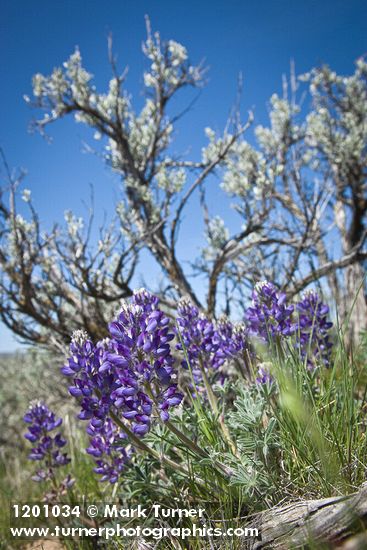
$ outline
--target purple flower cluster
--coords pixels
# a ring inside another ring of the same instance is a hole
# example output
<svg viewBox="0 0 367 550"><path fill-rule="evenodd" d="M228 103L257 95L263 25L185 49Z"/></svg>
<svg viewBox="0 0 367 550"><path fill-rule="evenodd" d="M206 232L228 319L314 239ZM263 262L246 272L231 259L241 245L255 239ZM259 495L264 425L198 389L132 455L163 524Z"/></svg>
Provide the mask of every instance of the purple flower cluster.
<svg viewBox="0 0 367 550"><path fill-rule="evenodd" d="M273 284L265 281L255 285L252 297L252 305L247 310L245 316L250 333L259 337L268 342L273 341L278 338L294 337L303 358L307 358L307 363L311 369L317 364L329 365L332 343L330 339L330 330L333 324L328 320L329 308L321 300L318 294L314 291L309 291L305 293L301 301L296 305L296 311L292 305L287 304L285 294L279 292ZM268 378L261 372L258 381Z"/></svg>
<svg viewBox="0 0 367 550"><path fill-rule="evenodd" d="M307 359L307 363L310 368L314 368L317 363L329 366L331 350L333 345L330 339L329 331L333 325L329 320L328 316L329 312L329 307L322 302L318 294L313 291L306 291L301 300L297 305L298 320L296 334L302 357Z"/></svg>
<svg viewBox="0 0 367 550"><path fill-rule="evenodd" d="M74 334L70 348L71 356L62 370L64 374L73 378L73 384L69 389L70 393L79 400L81 407L79 418L89 420L89 434L92 438L90 450L97 449L104 455L111 459L110 446L120 449L121 462L117 465L110 461L103 466L100 459L96 470L113 483L130 454L121 450L126 444L111 419L114 415L137 436L142 437L148 433L156 412L160 414L162 421L169 420L169 409L180 404L183 397L179 392L175 382L176 376L170 342L174 337L168 316L158 307L158 299L143 289L135 292L130 302L123 304L116 320L109 325L110 337L94 345L85 333L78 331Z"/></svg>
<svg viewBox="0 0 367 550"><path fill-rule="evenodd" d="M290 337L294 338L303 356L312 357L311 361L328 363L331 345L328 334L331 324L327 318L328 308L320 302L315 293L308 293L297 306L298 320L295 320L294 307L287 304L285 294L278 291L272 283L264 282L256 284L252 297L252 304L245 314L246 324L235 325L224 316L217 322L209 320L187 299L179 300L177 311L177 329L172 328L171 320L159 306L159 299L143 289L135 292L130 302L124 302L116 318L109 326L110 337L94 344L84 331L74 332L70 348L71 355L61 371L73 381L68 391L80 402L79 418L88 421L87 432L91 440L87 451L96 461L95 472L101 476L102 481L116 482L139 444L138 438L145 437L158 417L163 423L169 420L171 409L181 403L183 396L178 390L174 356L171 347L176 335L176 349L183 352L182 365L193 372L194 392L208 391L208 383L224 379L227 364L242 362L247 366L248 356L252 354L248 336L253 334L269 342ZM257 381L264 384L272 380L270 372L260 365Z"/></svg>
<svg viewBox="0 0 367 550"><path fill-rule="evenodd" d="M90 444L86 451L96 459L96 465L94 472L102 476L100 481L108 481L111 483L116 483L127 462L128 462L134 450L125 445L127 435L119 429L110 418L106 418L102 426L95 426L95 422L91 421L86 431L90 437Z"/></svg>
<svg viewBox="0 0 367 550"><path fill-rule="evenodd" d="M265 384L270 383L274 380L268 368L264 365L260 365L258 369L258 375L255 381L259 384Z"/></svg>
<svg viewBox="0 0 367 550"><path fill-rule="evenodd" d="M246 311L245 317L250 333L260 337L268 342L273 340L278 337L285 337L289 336L294 332L295 328L292 318L294 307L286 304L286 295L278 291L276 287L270 282L264 281L256 284L252 294L252 304Z"/></svg>
<svg viewBox="0 0 367 550"><path fill-rule="evenodd" d="M62 419L56 417L54 413L42 402L38 402L31 404L23 419L28 425L28 430L24 436L28 440L34 445L28 457L30 460L43 462L42 467L32 479L35 481L46 481L54 478L54 469L69 463L70 461L66 453L60 451L66 445L66 441L59 431L55 434L51 435L51 433L62 425Z"/></svg>
<svg viewBox="0 0 367 550"><path fill-rule="evenodd" d="M200 314L198 308L191 303L188 299L184 298L179 301L177 310L178 314L177 320L179 333L176 348L182 351L184 346L197 389L200 389L200 383L202 379L202 369L213 375L218 372L220 368L228 359L240 358L248 347L247 340L247 333L243 325L235 325L229 321L227 317L223 317L216 323L212 322L203 315ZM188 368L186 359L183 359L182 364L185 368Z"/></svg>

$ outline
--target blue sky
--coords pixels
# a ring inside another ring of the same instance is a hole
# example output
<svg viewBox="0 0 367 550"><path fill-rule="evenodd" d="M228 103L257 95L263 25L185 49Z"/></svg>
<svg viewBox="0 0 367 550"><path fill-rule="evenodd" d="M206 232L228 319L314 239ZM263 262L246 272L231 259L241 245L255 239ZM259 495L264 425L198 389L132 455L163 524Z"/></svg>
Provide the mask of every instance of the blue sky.
<svg viewBox="0 0 367 550"><path fill-rule="evenodd" d="M106 38L109 32L113 33L115 48L120 66L129 65L128 88L138 99L144 62L141 52L141 43L145 35L144 15L149 14L153 28L160 31L163 38L172 38L186 45L193 61L204 59L209 67L208 84L185 121L179 128L177 147L190 145L194 154L204 144L203 129L208 125L218 130L222 128L235 97L238 74L242 72L244 79L243 110L254 109L256 121L266 121L267 102L272 93L281 89L281 76L289 71L290 59L294 60L298 74L325 62L341 73L352 73L354 59L367 52L367 2L363 0L225 0L220 1L112 0L108 2L92 0L39 0L32 2L17 0L2 0L0 28L1 74L0 99L0 143L11 165L26 168L29 174L24 186L31 189L37 208L46 227L54 221L62 221L64 210L72 208L78 213L83 214L82 198L87 196L90 182L94 185L97 209L111 211L112 198L117 194L118 182L96 157L82 152L82 141L87 140L90 134L71 120L63 121L49 129L54 141L51 145L39 136L28 132L28 125L34 115L21 97L31 92L31 77L35 72L48 73L68 57L77 44L80 48L85 65L95 76L97 85L103 88L109 77ZM0 326L0 351L13 349L17 345L9 332ZM194 232L188 234L182 246L186 253L197 244Z"/></svg>

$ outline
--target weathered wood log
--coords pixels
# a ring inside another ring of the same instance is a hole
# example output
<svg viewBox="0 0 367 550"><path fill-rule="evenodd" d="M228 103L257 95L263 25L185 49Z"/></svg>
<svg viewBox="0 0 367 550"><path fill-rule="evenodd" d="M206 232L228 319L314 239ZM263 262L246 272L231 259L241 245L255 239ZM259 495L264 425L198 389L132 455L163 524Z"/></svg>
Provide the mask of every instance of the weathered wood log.
<svg viewBox="0 0 367 550"><path fill-rule="evenodd" d="M249 528L257 528L259 537L253 538L249 536L242 540L241 550L334 550L367 550L367 483L363 483L359 491L350 495L313 500L296 501L284 506L278 506L253 516L252 521L247 520L243 526ZM220 550L222 547L228 549L228 539L223 539L207 546L203 545L204 548ZM156 546L139 539L135 548L139 550L155 550ZM186 548L190 549L194 547L187 542Z"/></svg>
<svg viewBox="0 0 367 550"><path fill-rule="evenodd" d="M257 527L260 536L256 539L247 538L244 542L243 549L254 550L273 549L282 550L297 549L308 547L313 549L332 548L343 548L347 550L367 550L367 539L365 531L367 527L367 483L364 483L358 492L347 496L326 498L318 500L297 501L281 507L276 507L259 514L249 527Z"/></svg>

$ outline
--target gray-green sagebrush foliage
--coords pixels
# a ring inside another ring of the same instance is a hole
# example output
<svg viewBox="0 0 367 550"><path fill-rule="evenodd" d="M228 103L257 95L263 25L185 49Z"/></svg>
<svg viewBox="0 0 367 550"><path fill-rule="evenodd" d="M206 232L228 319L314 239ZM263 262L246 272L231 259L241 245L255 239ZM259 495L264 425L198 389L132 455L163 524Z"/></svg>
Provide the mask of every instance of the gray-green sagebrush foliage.
<svg viewBox="0 0 367 550"><path fill-rule="evenodd" d="M175 113L171 101L185 89L202 87L206 72L201 64L191 64L185 47L172 40L163 43L158 33L153 33L148 22L148 36L142 47L146 62L143 83L144 104L138 110L128 90L127 71L119 73L110 42L109 53L112 75L105 92L99 91L93 82L93 76L84 66L78 49L48 76L38 74L33 77L33 99L25 99L37 109L36 128L42 131L61 118L70 116L91 129L97 151L121 180L120 196L115 207L115 219L102 230L97 245L91 238L91 221L66 213L66 226L43 231L28 189L21 196L29 207L29 215L20 215L17 206L17 188L21 177L7 173L11 199L4 188L0 197L1 318L6 325L23 339L58 349L68 340L71 330L83 327L95 338L103 336L103 328L119 301L131 294L131 283L142 249L148 249L165 276L159 288L152 288L171 308L178 295L189 295L192 301L213 316L243 306L253 282L264 278L273 281L290 295L295 295L314 282L320 285L345 313L355 303L349 322L349 334L354 340L366 326L367 312L363 281L366 256L366 192L367 64L363 58L357 59L354 73L348 76L338 75L325 65L297 79L293 73L289 81L284 83L282 95L274 94L270 100L268 125L255 125L254 139L247 139L254 116L243 122L236 107L221 135L206 127L207 146L191 155L175 153L173 147L178 120L183 113ZM180 241L186 237L180 230L188 204L200 196L207 243L188 270L180 258ZM208 207L205 192L210 193L209 184L219 186L233 208L238 223L237 230L232 233L222 218ZM193 284L192 274L206 277L205 300L200 298Z"/></svg>

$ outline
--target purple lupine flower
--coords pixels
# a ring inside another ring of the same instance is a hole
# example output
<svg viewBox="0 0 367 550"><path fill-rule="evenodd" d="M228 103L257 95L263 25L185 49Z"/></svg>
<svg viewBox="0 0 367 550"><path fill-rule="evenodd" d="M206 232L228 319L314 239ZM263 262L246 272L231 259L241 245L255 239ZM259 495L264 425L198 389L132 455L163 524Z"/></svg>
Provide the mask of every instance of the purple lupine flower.
<svg viewBox="0 0 367 550"><path fill-rule="evenodd" d="M116 321L110 324L110 332L113 337L112 341L117 353L109 361L117 374L116 381L117 386L112 395L115 407L121 410L124 417L133 421L132 430L139 435L145 435L149 429L154 400L160 409L167 410L175 404L170 405L165 396L166 391L170 388L181 401L183 397L177 390L177 385L175 381L177 377L174 367L174 361L171 351L171 342L174 338L170 320L167 316L158 306L158 298L143 289L135 292L130 304L124 304Z"/></svg>
<svg viewBox="0 0 367 550"><path fill-rule="evenodd" d="M97 421L103 422L109 412L111 405L111 387L114 383L114 377L102 367L106 361L106 356L111 346L110 341L106 339L100 342L95 346L84 331L74 331L70 347L71 354L66 365L61 370L62 373L73 378L73 385L69 387L69 393L78 399L81 406L81 410L78 417L83 420L89 420L93 418Z"/></svg>
<svg viewBox="0 0 367 550"><path fill-rule="evenodd" d="M334 324L328 318L329 311L329 307L322 302L317 292L312 290L305 292L301 300L297 305L298 319L296 335L302 358L307 358L307 363L310 368L314 368L318 363L329 367L331 350L333 345L330 339L330 330Z"/></svg>
<svg viewBox="0 0 367 550"><path fill-rule="evenodd" d="M114 415L140 438L149 432L156 411L165 422L169 417L169 409L178 405L183 397L177 389L174 361L171 351L171 342L174 337L168 316L158 307L158 298L143 289L135 292L129 303L124 302L116 319L109 324L110 339L106 339L94 345L85 333L77 331L73 336L70 348L71 356L62 370L64 374L73 378L73 384L68 390L79 400L81 407L79 418L89 420L89 427L92 431L101 428ZM110 478L115 479L111 473Z"/></svg>
<svg viewBox="0 0 367 550"><path fill-rule="evenodd" d="M182 394L177 391L177 386L171 384L163 393L161 402L159 406L160 410L160 415L163 421L167 421L169 418L168 408L176 406L181 403L183 397Z"/></svg>
<svg viewBox="0 0 367 550"><path fill-rule="evenodd" d="M273 378L268 368L264 365L260 365L258 369L258 375L255 381L259 384L267 384L272 382Z"/></svg>
<svg viewBox="0 0 367 550"><path fill-rule="evenodd" d="M216 329L220 340L219 349L221 350L221 354L216 354L223 357L224 362L226 359L233 358L238 359L239 357L243 357L246 352L250 352L250 346L248 338L248 330L244 323L232 323L226 315L221 316L216 324Z"/></svg>
<svg viewBox="0 0 367 550"><path fill-rule="evenodd" d="M247 336L244 331L229 321L227 317L223 317L216 323L212 322L199 312L198 308L191 303L189 299L183 297L178 304L178 315L177 319L179 336L179 341L175 347L180 350L185 349L189 362L188 366L185 358L182 362L183 367L187 368L190 366L196 386L196 389L200 391L200 384L202 380L202 368L212 377L219 372L219 380L223 381L225 375L220 370L227 360L240 357L247 348Z"/></svg>
<svg viewBox="0 0 367 550"><path fill-rule="evenodd" d="M252 294L252 305L246 310L245 317L249 330L252 334L260 337L268 342L277 337L287 337L294 333L295 327L292 321L292 314L295 307L287 305L286 300L286 295L278 291L276 287L270 282L264 281L256 284Z"/></svg>
<svg viewBox="0 0 367 550"><path fill-rule="evenodd" d="M96 466L93 471L101 476L101 482L108 481L113 484L117 482L121 473L130 459L133 452L131 446L126 445L127 435L119 429L108 417L101 425L96 425L91 422L87 428L87 432L90 437L90 444L86 451L96 459Z"/></svg>
<svg viewBox="0 0 367 550"><path fill-rule="evenodd" d="M226 315L221 316L216 324L216 328L220 341L219 350L213 366L226 364L227 366L232 365L240 372L245 379L249 376L249 359L254 356L253 350L250 344L248 327L243 323L232 323ZM228 367L225 375L222 374L222 382L227 377Z"/></svg>
<svg viewBox="0 0 367 550"><path fill-rule="evenodd" d="M66 441L59 432L52 434L62 423L62 419L57 417L42 401L31 404L23 419L28 425L28 430L24 436L29 441L34 445L28 457L30 460L42 462L42 468L31 478L35 481L46 481L54 478L54 469L67 464L70 462L70 458L60 450L66 445Z"/></svg>
<svg viewBox="0 0 367 550"><path fill-rule="evenodd" d="M176 347L179 351L185 349L187 356L188 364L186 358L182 360L182 366L186 368L190 367L197 391L204 391L201 386L202 378L202 369L211 370L214 368L218 368L223 361L222 352L220 348L220 338L212 322L199 312L198 308L192 304L188 298L182 298L179 302L177 307L178 315L177 319L179 336Z"/></svg>

